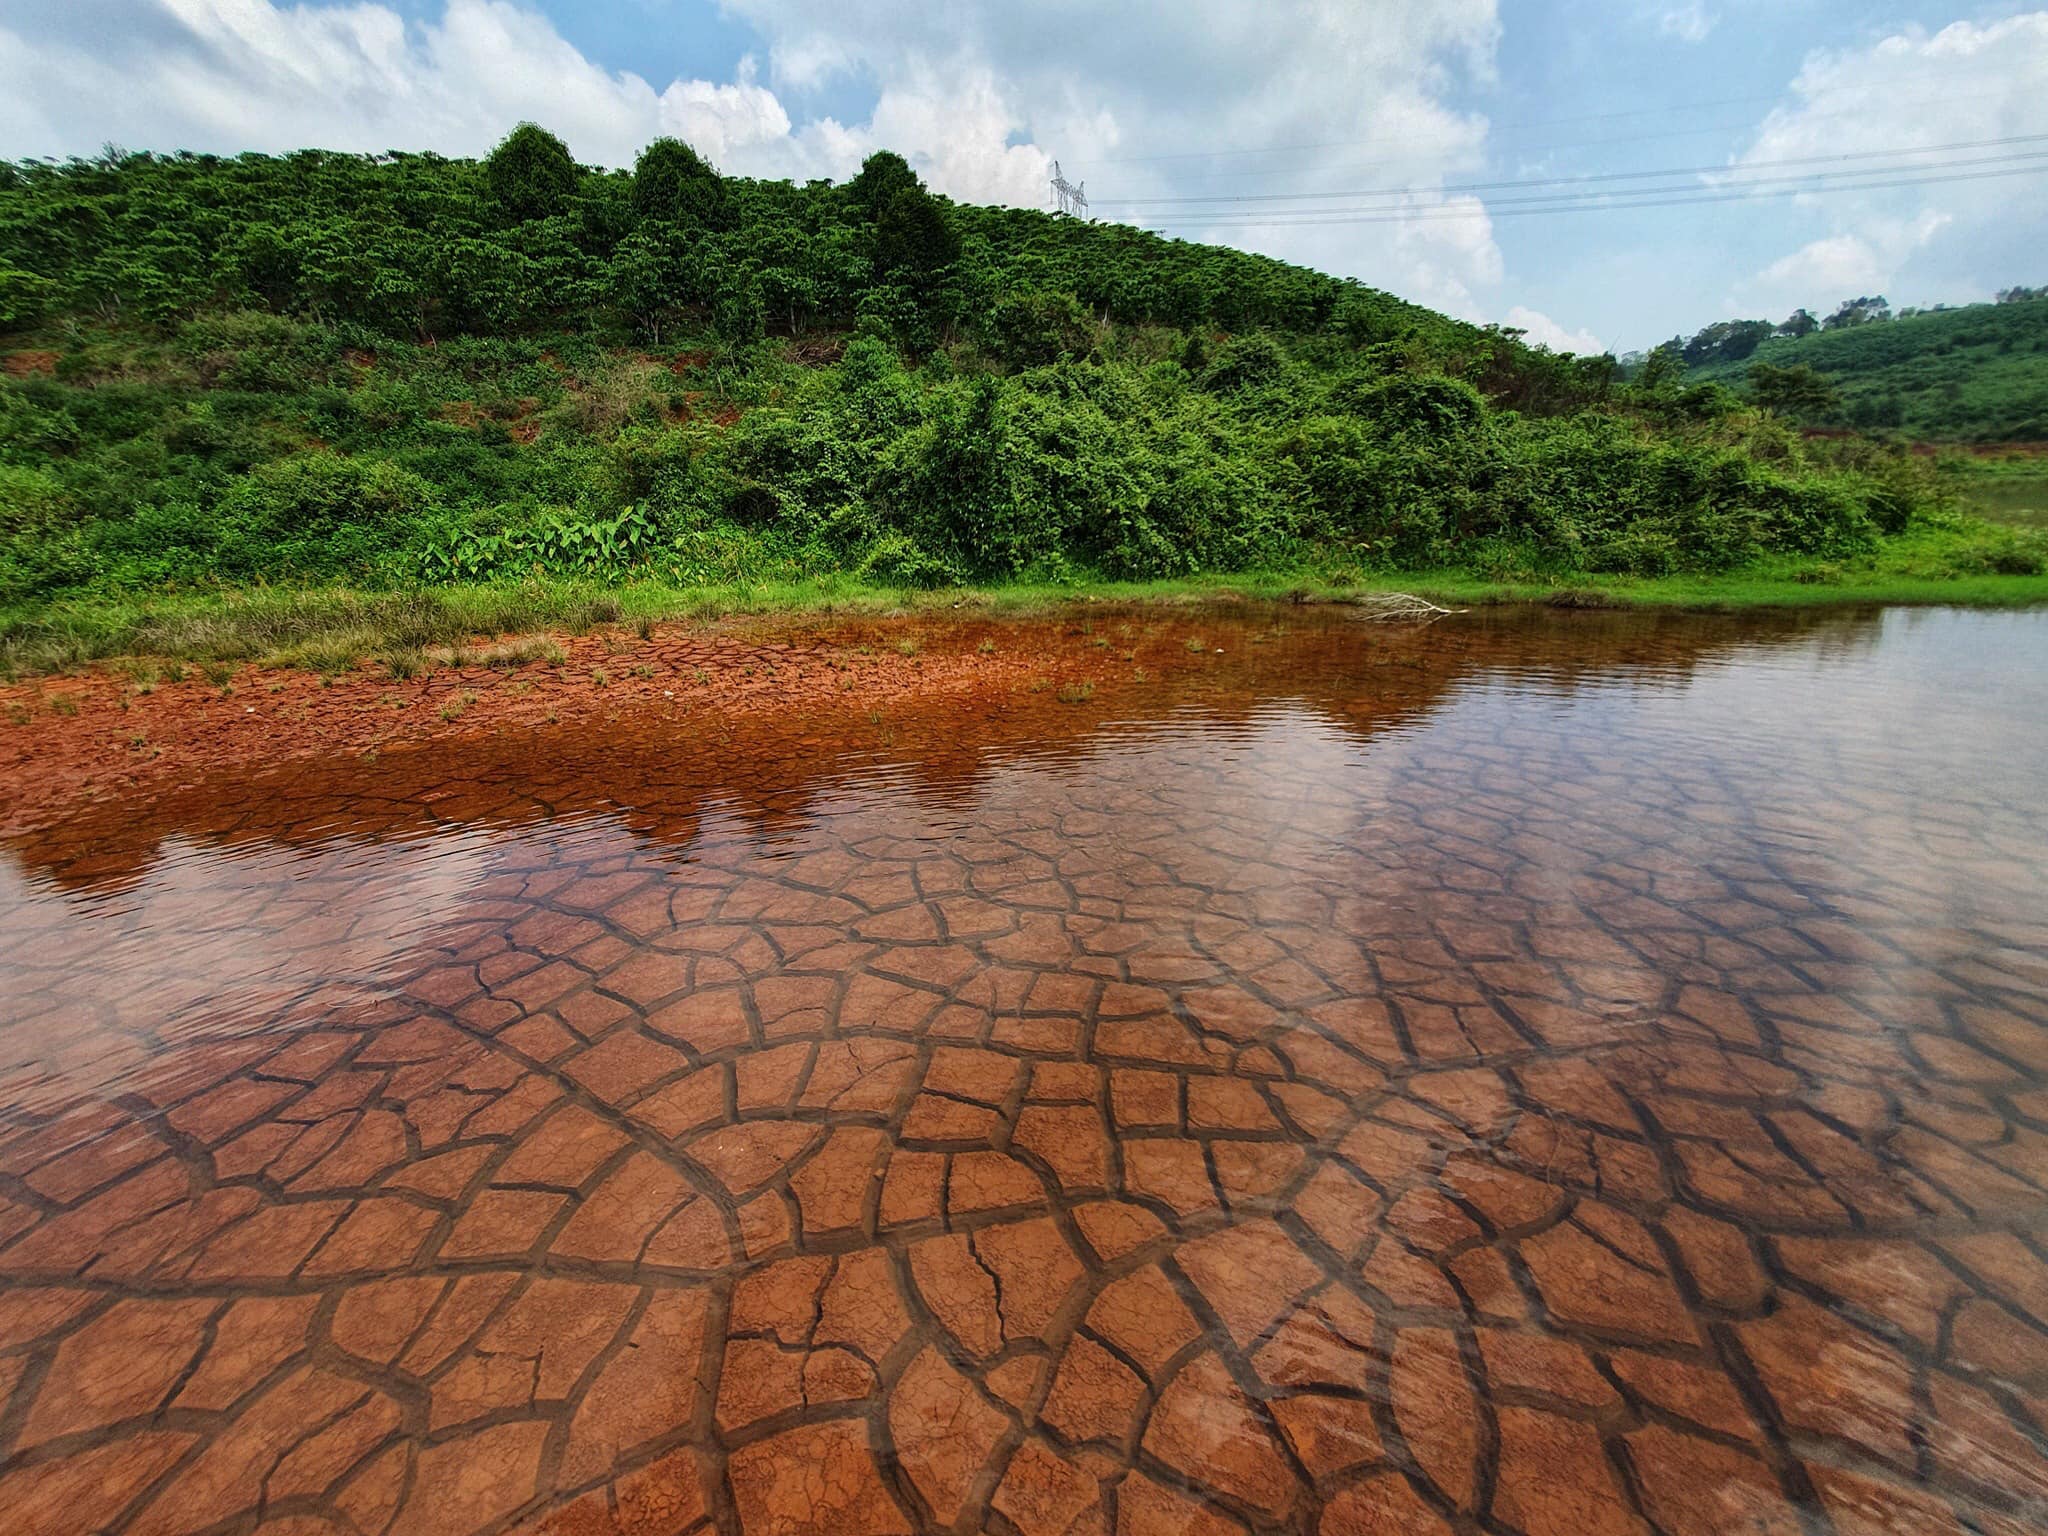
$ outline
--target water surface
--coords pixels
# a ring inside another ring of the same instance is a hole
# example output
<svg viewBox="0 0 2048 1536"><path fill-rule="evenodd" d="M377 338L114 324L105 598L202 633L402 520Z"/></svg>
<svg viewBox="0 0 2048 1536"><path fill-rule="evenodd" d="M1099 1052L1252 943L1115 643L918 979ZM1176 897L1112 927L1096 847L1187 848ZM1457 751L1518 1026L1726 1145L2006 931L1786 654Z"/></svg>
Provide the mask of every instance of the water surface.
<svg viewBox="0 0 2048 1536"><path fill-rule="evenodd" d="M2048 613L1741 617L1473 614L1407 630L1306 613L1202 623L1205 661L1074 706L1037 694L971 714L793 718L747 734L648 721L225 779L158 803L87 811L0 854L0 1506L21 1533L858 1532L2033 1532L2048 1506Z"/></svg>

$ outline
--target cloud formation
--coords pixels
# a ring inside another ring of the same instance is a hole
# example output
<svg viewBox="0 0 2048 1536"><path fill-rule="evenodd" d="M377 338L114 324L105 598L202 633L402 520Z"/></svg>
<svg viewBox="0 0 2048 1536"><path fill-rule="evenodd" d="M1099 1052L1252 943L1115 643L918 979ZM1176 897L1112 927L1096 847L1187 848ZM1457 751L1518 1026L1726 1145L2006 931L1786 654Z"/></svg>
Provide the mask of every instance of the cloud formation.
<svg viewBox="0 0 2048 1536"><path fill-rule="evenodd" d="M1687 3L1674 6L1664 11L1659 19L1659 29L1662 33L1689 44L1700 44L1711 34L1718 20L1706 7L1702 0L1687 0Z"/></svg>
<svg viewBox="0 0 2048 1536"><path fill-rule="evenodd" d="M1939 245L1966 249L2013 233L2040 182L1989 176L2001 156L2041 146L1991 143L2048 131L2048 12L2035 12L1984 23L1960 21L1932 33L1911 27L1856 48L1818 52L1808 57L1791 85L1789 101L1769 113L1734 166L1764 168L1783 161L1917 149L1928 151L1908 159L1925 169L1876 179L1917 183L1803 199L1832 229L1764 266L1739 292L1737 301L1772 314L1800 305L1814 306L1891 288L1915 258ZM1933 150L1929 145L1981 145L1965 150Z"/></svg>
<svg viewBox="0 0 2048 1536"><path fill-rule="evenodd" d="M39 12L0 28L0 151L11 155L91 153L108 141L141 148L225 152L319 147L370 152L401 148L479 155L521 119L539 121L561 135L584 162L629 167L643 145L661 134L681 135L729 172L777 176L848 175L887 135L907 135L943 190L965 198L1021 192L1026 180L1005 155L1011 123L969 84L953 93L951 114L906 110L899 93L884 91L873 121L850 125L822 116L799 125L745 59L730 81L674 80L659 90L634 73L608 71L585 57L541 13L506 0L448 0L439 18L411 23L383 4L277 6L270 0L80 0L70 9Z"/></svg>
<svg viewBox="0 0 2048 1536"><path fill-rule="evenodd" d="M1483 314L1483 291L1500 281L1500 254L1485 216L1365 226L1248 221L1242 207L1160 203L1161 199L1387 184L1438 185L1483 163L1487 122L1450 104L1459 85L1491 79L1501 30L1495 0L1383 0L1366 7L1339 0L1179 0L1103 7L1078 0L1041 0L1033 5L965 0L938 7L916 0L876 0L854 8L835 0L723 0L767 40L767 74L776 88L794 96L848 81L870 83L949 115L967 84L986 81L990 95L974 96L990 120L1007 116L1017 137L1086 179L1098 212L1196 239L1217 239L1354 276L1474 318ZM1043 204L1044 177L1014 201Z"/></svg>
<svg viewBox="0 0 2048 1536"><path fill-rule="evenodd" d="M1557 352L1596 356L1609 349L1598 337L1585 330L1569 330L1544 313L1517 304L1508 310L1504 324L1524 332L1527 343L1548 347Z"/></svg>
<svg viewBox="0 0 2048 1536"><path fill-rule="evenodd" d="M1432 186L1480 166L1487 123L1450 105L1458 85L1489 78L1500 31L1495 0L1273 0L1256 8L1226 0L1102 7L1065 0L1025 7L972 0L937 7L914 0L722 0L763 39L764 61L742 60L731 79L652 82L589 60L541 12L514 0L447 0L438 15L410 22L388 3L281 4L274 0L71 0L63 7L0 0L0 155L95 153L107 141L150 150L422 149L480 154L522 118L553 128L583 161L621 167L657 134L681 135L730 174L845 178L878 146L903 151L937 190L958 198L1042 207L1052 158L1090 179L1090 193L1130 199L1325 186L1345 176ZM1478 319L1502 258L1485 216L1366 227L1204 224L1184 204L1142 219L1191 238L1216 238L1354 276ZM865 121L846 121L813 107L826 91L873 102Z"/></svg>

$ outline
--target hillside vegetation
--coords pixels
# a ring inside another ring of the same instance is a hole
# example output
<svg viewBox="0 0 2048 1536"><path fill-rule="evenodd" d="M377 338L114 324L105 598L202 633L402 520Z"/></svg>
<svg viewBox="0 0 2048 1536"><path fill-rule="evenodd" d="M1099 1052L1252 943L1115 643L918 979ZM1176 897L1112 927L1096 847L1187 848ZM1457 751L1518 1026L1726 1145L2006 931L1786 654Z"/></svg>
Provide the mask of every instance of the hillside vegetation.
<svg viewBox="0 0 2048 1536"><path fill-rule="evenodd" d="M2048 297L2027 296L2008 302L1920 312L1818 329L1802 336L1773 334L1740 357L1713 356L1688 368L1687 380L1744 386L1754 367L1813 369L1833 385L1833 405L1792 413L1805 424L1891 432L1916 441L1981 443L2048 440ZM1719 328L1739 333L1742 321ZM1726 341L1712 351L1730 350Z"/></svg>
<svg viewBox="0 0 2048 1536"><path fill-rule="evenodd" d="M1957 522L1925 466L1864 443L1814 443L1718 387L1615 383L1612 360L1561 358L1350 283L1260 257L1024 211L954 205L927 192L901 158L879 153L846 185L725 179L674 140L651 145L631 174L579 168L554 138L527 125L483 162L420 155L110 156L0 167L0 599L12 634L70 600L284 585L418 586L569 579L754 584L846 573L891 586L1185 576L1200 572L1450 570L1503 579L1726 571L1776 558L1828 574L1908 536L1926 574L2039 570L2035 538Z"/></svg>

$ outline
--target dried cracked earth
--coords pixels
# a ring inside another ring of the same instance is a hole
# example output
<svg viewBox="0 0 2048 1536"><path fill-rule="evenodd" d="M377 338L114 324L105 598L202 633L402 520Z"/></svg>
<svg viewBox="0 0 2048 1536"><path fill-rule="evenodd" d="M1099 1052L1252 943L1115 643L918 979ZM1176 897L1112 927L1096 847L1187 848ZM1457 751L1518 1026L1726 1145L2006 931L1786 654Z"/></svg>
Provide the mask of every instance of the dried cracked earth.
<svg viewBox="0 0 2048 1536"><path fill-rule="evenodd" d="M1552 693L1499 669L1534 645L1598 668L1599 628L1488 649L1335 630L1274 642L1309 682L1289 698L1207 696L1102 734L1047 706L1071 739L1049 756L993 741L957 783L830 777L819 736L771 762L567 753L337 768L332 779L216 785L124 883L49 893L92 848L53 834L33 881L0 888L8 1038L0 1158L0 1508L16 1536L778 1535L987 1531L999 1536L1969 1532L2018 1536L2048 1519L2048 922L2035 777L1959 782L1931 748L1849 754L1870 697L1826 663L1886 654L1881 635L1779 636L1813 665L1765 676L1809 745L1763 751L1713 714L1674 739L1654 696ZM1427 708L1374 722L1357 680L1402 647L1452 656ZM1708 641L1670 620L1650 635L1668 680L1702 666Z"/></svg>

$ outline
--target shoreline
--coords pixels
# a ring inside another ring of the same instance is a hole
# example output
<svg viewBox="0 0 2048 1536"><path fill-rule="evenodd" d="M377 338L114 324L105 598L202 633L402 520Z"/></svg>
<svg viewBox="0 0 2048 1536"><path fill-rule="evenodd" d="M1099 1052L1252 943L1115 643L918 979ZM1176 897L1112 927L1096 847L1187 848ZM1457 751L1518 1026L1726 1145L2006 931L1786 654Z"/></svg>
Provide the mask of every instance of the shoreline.
<svg viewBox="0 0 2048 1536"><path fill-rule="evenodd" d="M408 652L416 665L428 650L574 638L602 626L765 618L788 623L914 616L1044 617L1104 604L1171 610L1206 604L1351 604L1400 592L1456 609L1509 605L1711 612L1847 606L1950 606L2004 608L2048 604L2048 574L1930 575L1805 569L1655 577L1491 580L1453 572L1398 573L1354 582L1290 571L1202 575L1143 582L1087 581L918 590L869 586L848 577L692 587L561 579L381 592L338 587L241 589L212 593L84 600L0 613L0 686L97 667L248 661L334 673L366 661Z"/></svg>
<svg viewBox="0 0 2048 1536"><path fill-rule="evenodd" d="M1360 625L1384 634L1390 651L1440 661L1470 648L1482 632L1537 619L1537 606L1492 604L1443 591L1466 615L1380 623L1339 596L1298 593L1294 602L1193 586L1135 601L1088 593L1061 604L1029 603L1012 591L993 604L930 600L869 611L780 609L682 621L619 618L576 634L479 636L414 653L419 665L366 660L104 663L0 684L0 834L46 825L84 808L136 805L203 789L221 775L280 769L316 760L374 763L381 755L431 747L456 750L504 732L539 741L619 728L650 740L689 738L737 743L793 730L840 737L851 731L889 746L899 725L1047 710L1070 720L1117 711L1187 683L1206 688L1279 660L1262 641L1326 626ZM1637 620L1618 604L1572 600L1549 622L1616 625L1677 621L1682 604L1640 605ZM1822 621L1825 609L1776 607L1785 622Z"/></svg>

